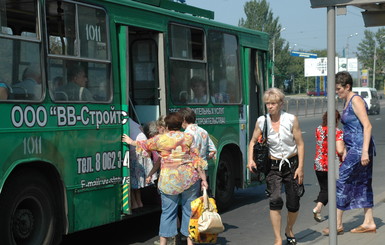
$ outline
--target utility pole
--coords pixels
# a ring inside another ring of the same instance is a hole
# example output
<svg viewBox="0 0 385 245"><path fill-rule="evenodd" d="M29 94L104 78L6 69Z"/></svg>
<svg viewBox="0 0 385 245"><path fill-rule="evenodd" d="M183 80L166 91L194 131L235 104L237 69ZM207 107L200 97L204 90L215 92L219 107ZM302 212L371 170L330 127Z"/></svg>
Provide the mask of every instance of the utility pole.
<svg viewBox="0 0 385 245"><path fill-rule="evenodd" d="M375 78L376 74L375 76L376 72L375 74L376 68L377 52L377 42L375 36L374 38L375 45L374 49L373 64L373 78L372 87L375 88ZM385 37L385 35L381 35L379 39L381 39Z"/></svg>
<svg viewBox="0 0 385 245"><path fill-rule="evenodd" d="M347 71L349 72L348 60L349 58L349 38L354 37L352 36L356 36L359 34L358 33L352 34L347 37L346 53L346 67L347 65L346 70Z"/></svg>
<svg viewBox="0 0 385 245"><path fill-rule="evenodd" d="M375 88L375 76L376 72L375 74L376 66L376 58L377 60L376 54L377 44L376 40L374 40L375 42L374 52L373 61L373 78L372 87Z"/></svg>
<svg viewBox="0 0 385 245"><path fill-rule="evenodd" d="M272 67L272 87L275 87L275 76L274 72L275 62L275 39L276 35L277 35L281 32L285 30L287 28L280 28L278 32L273 34L272 52L272 64L273 62Z"/></svg>

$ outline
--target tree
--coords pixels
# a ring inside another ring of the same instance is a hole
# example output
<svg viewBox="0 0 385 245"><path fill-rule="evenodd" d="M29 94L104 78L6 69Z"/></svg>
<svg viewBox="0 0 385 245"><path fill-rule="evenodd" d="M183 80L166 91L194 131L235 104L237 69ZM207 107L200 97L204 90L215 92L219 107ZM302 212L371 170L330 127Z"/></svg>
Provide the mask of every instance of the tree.
<svg viewBox="0 0 385 245"><path fill-rule="evenodd" d="M379 84L379 80L384 81L385 65L385 49L384 51L385 43L385 28L379 28L376 33L369 30L364 30L364 37L357 47L358 52L357 53L358 60L362 67L362 69L368 69L371 77L370 81L372 81L373 75L374 62L376 62L376 66L375 70L376 76L375 75L376 83L376 89L383 89L383 82ZM372 86L372 83L369 85Z"/></svg>
<svg viewBox="0 0 385 245"><path fill-rule="evenodd" d="M238 24L239 26L251 29L262 31L270 34L270 53L273 54L272 49L275 45L275 56L274 58L275 62L274 66L275 82L275 86L278 87L283 88L283 81L291 77L288 71L288 67L290 63L289 44L285 40L280 37L281 32L283 29L279 22L279 17L275 18L270 8L269 3L265 0L252 0L245 3L244 8L246 19L241 18Z"/></svg>
<svg viewBox="0 0 385 245"><path fill-rule="evenodd" d="M374 38L375 34L371 31L369 30L365 30L364 33L364 37L357 47L358 52L357 53L357 57L363 69L371 69L373 65L374 48L375 44Z"/></svg>

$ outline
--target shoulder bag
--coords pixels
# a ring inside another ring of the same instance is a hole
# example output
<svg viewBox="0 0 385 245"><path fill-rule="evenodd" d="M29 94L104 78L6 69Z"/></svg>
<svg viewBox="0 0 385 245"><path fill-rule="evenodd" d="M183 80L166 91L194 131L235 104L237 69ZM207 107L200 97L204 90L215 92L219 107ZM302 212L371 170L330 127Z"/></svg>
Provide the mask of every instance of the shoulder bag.
<svg viewBox="0 0 385 245"><path fill-rule="evenodd" d="M267 125L267 118L265 114L265 119L264 124L261 135L258 139L254 146L253 151L253 159L257 165L257 173L256 173L258 176L258 172L262 172L266 176L270 170L270 163L268 157L269 151L269 147L267 141L267 130L268 132Z"/></svg>
<svg viewBox="0 0 385 245"><path fill-rule="evenodd" d="M211 204L208 197L206 188L203 188L203 192L204 210L198 220L198 229L200 233L207 234L205 233L212 234L216 234L220 233L224 231L224 227L220 216Z"/></svg>
<svg viewBox="0 0 385 245"><path fill-rule="evenodd" d="M218 235L217 233L201 233L199 229L199 223L200 218L206 209L205 208L204 199L204 195L197 198L191 202L191 217L189 223L189 238L195 243L193 244L198 244L202 243L206 244L210 243L211 244L216 244ZM215 212L217 212L216 204L214 199L207 196L209 203L211 209Z"/></svg>

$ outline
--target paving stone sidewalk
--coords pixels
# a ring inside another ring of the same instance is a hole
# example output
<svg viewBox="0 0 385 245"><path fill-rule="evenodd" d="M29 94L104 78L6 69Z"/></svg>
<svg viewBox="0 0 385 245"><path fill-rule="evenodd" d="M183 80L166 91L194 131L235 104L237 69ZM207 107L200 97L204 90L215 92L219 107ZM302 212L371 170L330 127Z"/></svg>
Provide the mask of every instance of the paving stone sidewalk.
<svg viewBox="0 0 385 245"><path fill-rule="evenodd" d="M348 232L352 229L362 224L364 218L363 209L347 211L343 215L344 234L337 236L337 244L340 245L363 244L378 245L385 245L385 192L384 192L374 197L375 205L373 209L375 222L377 226L377 233L363 233L359 234ZM322 234L323 229L328 226L328 221L326 220L322 222L296 234L298 244L304 244L329 245L329 237Z"/></svg>

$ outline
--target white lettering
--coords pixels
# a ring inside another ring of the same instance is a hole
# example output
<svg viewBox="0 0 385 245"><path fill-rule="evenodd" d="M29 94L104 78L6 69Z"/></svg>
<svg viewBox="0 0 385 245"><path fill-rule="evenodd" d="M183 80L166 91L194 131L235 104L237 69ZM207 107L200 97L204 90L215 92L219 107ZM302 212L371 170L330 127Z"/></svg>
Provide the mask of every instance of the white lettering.
<svg viewBox="0 0 385 245"><path fill-rule="evenodd" d="M39 106L37 109L36 113L37 115L36 120L37 118L37 122L40 127L45 127L47 123L47 113L46 109L42 106Z"/></svg>
<svg viewBox="0 0 385 245"><path fill-rule="evenodd" d="M71 126L76 125L76 112L74 107L72 106L68 106L67 109L67 117L68 125Z"/></svg>
<svg viewBox="0 0 385 245"><path fill-rule="evenodd" d="M25 109L24 113L24 117L25 123L27 127L33 127L35 123L36 117L35 113L34 112L34 108L31 106L27 106Z"/></svg>
<svg viewBox="0 0 385 245"><path fill-rule="evenodd" d="M81 113L81 120L83 124L84 125L88 125L89 123L89 118L86 117L87 113L89 112L89 108L85 106L83 108L82 106Z"/></svg>
<svg viewBox="0 0 385 245"><path fill-rule="evenodd" d="M127 122L127 112L115 110L114 106L111 106L110 110L91 110L86 106L81 107L79 114L75 106L51 106L49 109L49 117L57 117L57 126L76 126L78 123L84 126L94 125L97 129L102 125L114 125ZM32 128L36 126L43 127L47 126L48 120L47 109L43 106L39 106L35 109L33 106L29 105L24 108L20 106L14 106L11 111L11 119L14 127L19 128L25 126Z"/></svg>
<svg viewBox="0 0 385 245"><path fill-rule="evenodd" d="M99 42L101 41L101 37L100 26L94 25L92 25L86 24L86 39L89 41L95 41Z"/></svg>
<svg viewBox="0 0 385 245"><path fill-rule="evenodd" d="M65 108L63 107L58 107L57 110L58 126L65 126L67 123L67 119L65 113L66 115L65 110Z"/></svg>
<svg viewBox="0 0 385 245"><path fill-rule="evenodd" d="M11 116L13 125L17 128L21 127L23 124L24 119L23 118L23 112L20 106L16 106L12 108Z"/></svg>
<svg viewBox="0 0 385 245"><path fill-rule="evenodd" d="M41 141L41 137L29 137L23 139L23 143L24 155L31 154L41 154L42 152Z"/></svg>
<svg viewBox="0 0 385 245"><path fill-rule="evenodd" d="M11 118L13 126L17 128L22 127L24 124L28 127L34 127L36 124L41 127L45 127L47 123L47 113L46 109L42 106L39 106L35 111L35 108L31 106L26 106L24 110L19 106L14 106L12 109L11 114Z"/></svg>

